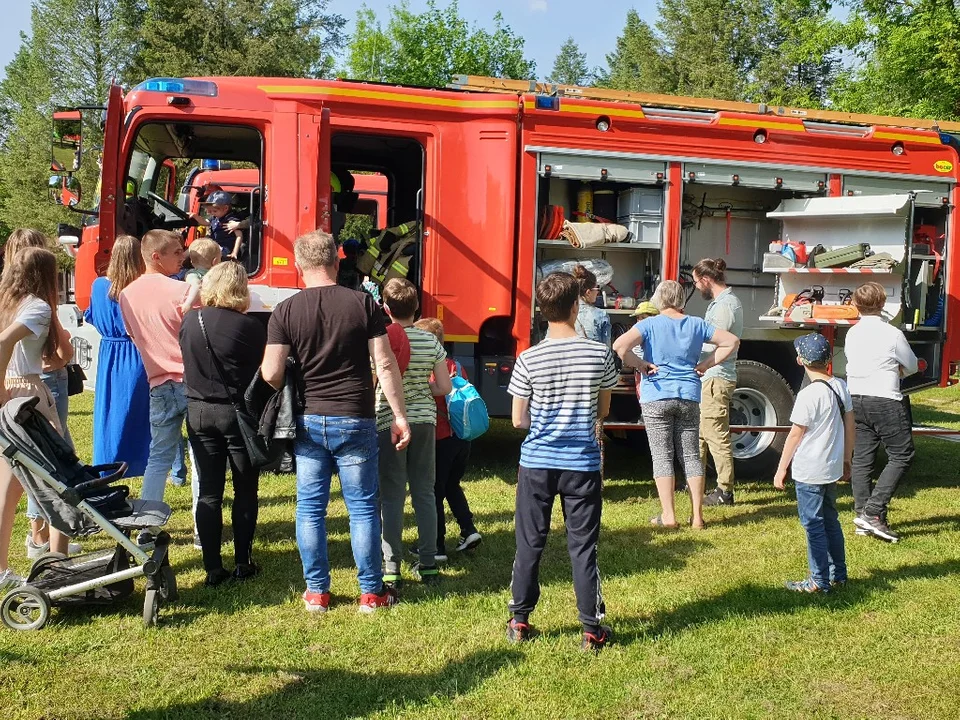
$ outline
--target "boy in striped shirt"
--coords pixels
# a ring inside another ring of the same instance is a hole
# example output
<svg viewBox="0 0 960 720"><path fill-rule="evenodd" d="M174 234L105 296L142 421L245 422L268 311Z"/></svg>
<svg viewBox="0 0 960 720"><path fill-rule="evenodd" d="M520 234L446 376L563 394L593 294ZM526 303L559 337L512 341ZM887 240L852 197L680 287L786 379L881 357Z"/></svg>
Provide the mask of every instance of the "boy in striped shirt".
<svg viewBox="0 0 960 720"><path fill-rule="evenodd" d="M582 648L599 652L612 638L611 628L600 624L605 614L597 561L597 547L601 516L601 456L595 428L597 420L608 415L612 388L617 385L618 373L611 352L605 345L579 336L575 327L578 311L579 287L572 275L554 272L537 285L536 300L549 326L548 339L519 354L508 390L513 397L512 415L514 427L530 430L521 448L515 514L516 554L513 568L511 614L506 635L511 642L527 641L533 632L528 620L540 596L539 565L546 542L554 498L559 495L563 509L580 621L583 626Z"/></svg>
<svg viewBox="0 0 960 720"><path fill-rule="evenodd" d="M397 451L391 440L392 411L379 386L376 399L382 527L382 547L384 559L384 583L395 588L400 584L401 575L403 515L408 483L418 528L419 544L419 561L413 567L414 575L424 583L433 583L439 579L436 557L437 551L437 514L434 490L435 482L435 435L437 415L435 397L447 395L453 388L445 361L447 353L434 335L412 326L419 305L416 287L406 279L394 278L387 282L383 290L384 308L393 321L406 333L410 349L409 362L402 376L402 381L408 421L411 429L411 441L405 449Z"/></svg>

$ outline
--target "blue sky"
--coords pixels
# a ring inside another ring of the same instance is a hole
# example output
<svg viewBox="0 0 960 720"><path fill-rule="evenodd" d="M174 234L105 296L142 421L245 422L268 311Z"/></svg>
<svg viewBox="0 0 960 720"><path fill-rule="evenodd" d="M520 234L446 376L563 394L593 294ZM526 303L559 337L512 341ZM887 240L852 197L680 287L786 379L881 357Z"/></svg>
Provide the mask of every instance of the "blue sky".
<svg viewBox="0 0 960 720"><path fill-rule="evenodd" d="M616 38L623 28L628 10L635 7L641 17L651 22L656 19L656 0L605 0L602 17L595 14L596 6L582 0L460 0L460 10L463 17L488 27L498 9L515 33L524 37L527 56L536 60L538 76L544 77L549 74L559 47L571 34L587 54L589 66L605 65L605 55L613 48ZM25 0L5 0L4 5L4 21L0 26L0 76L20 45L20 31L30 32L30 3ZM355 0L330 0L330 9L345 16L351 24L358 4ZM367 0L366 4L386 19L386 8L395 3L391 0ZM409 0L411 9L418 12L426 7L426 0Z"/></svg>

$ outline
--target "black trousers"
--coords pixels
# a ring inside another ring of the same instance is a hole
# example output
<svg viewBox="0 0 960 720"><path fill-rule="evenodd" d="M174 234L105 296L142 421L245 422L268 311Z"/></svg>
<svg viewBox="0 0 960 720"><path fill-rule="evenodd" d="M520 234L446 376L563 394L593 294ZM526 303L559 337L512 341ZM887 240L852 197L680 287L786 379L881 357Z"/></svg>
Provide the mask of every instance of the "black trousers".
<svg viewBox="0 0 960 720"><path fill-rule="evenodd" d="M236 564L250 564L257 520L259 469L252 467L236 418L234 407L229 404L209 403L189 400L187 412L188 436L197 466L199 481L199 494L196 513L197 531L201 540L204 568L208 573L222 568L221 546L223 525L222 508L228 461L230 466L234 488L232 518Z"/></svg>
<svg viewBox="0 0 960 720"><path fill-rule="evenodd" d="M878 517L885 511L900 482L910 467L915 454L912 433L912 415L909 398L905 396L902 401L884 398L854 395L852 399L856 422L856 441L852 463L851 480L855 511ZM882 443L889 460L874 484L872 478L877 452Z"/></svg>
<svg viewBox="0 0 960 720"><path fill-rule="evenodd" d="M436 459L435 492L438 522L437 544L438 552L445 551L445 540L446 528L444 502L445 499L464 537L476 531L469 505L461 485L466 469L470 451L471 443L453 436L436 441Z"/></svg>
<svg viewBox="0 0 960 720"><path fill-rule="evenodd" d="M580 622L586 626L597 626L605 614L597 560L597 549L601 518L601 472L579 472L554 469L531 469L520 466L518 476L515 522L517 549L513 568L511 613L524 620L534 609L540 597L539 568L549 529L554 498L559 495L564 513L568 547Z"/></svg>

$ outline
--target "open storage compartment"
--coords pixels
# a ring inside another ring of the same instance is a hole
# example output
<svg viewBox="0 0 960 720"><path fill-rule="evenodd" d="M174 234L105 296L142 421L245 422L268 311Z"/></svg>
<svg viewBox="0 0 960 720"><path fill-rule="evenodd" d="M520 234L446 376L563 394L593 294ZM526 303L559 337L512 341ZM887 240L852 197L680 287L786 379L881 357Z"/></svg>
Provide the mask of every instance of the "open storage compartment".
<svg viewBox="0 0 960 720"><path fill-rule="evenodd" d="M681 272L689 273L694 265L703 258L722 258L727 264L726 279L743 305L745 333L765 327L758 319L770 306L776 279L761 272L763 255L771 242L780 239L781 223L766 216L785 200L815 196L822 193L827 178L824 174L719 164L685 163L684 171L680 256ZM691 284L687 313L703 317L710 301L693 291Z"/></svg>
<svg viewBox="0 0 960 720"><path fill-rule="evenodd" d="M539 178L537 198L539 235L536 239L536 270L533 285L545 275L557 270L571 270L579 262L596 274L602 290L597 303L611 316L614 338L632 325L632 314L638 302L649 299L661 277L666 165L650 161L563 154L541 153L539 157ZM590 225L617 224L631 232L628 241L606 243L589 247L576 247L568 240L543 230L551 223L542 222L550 207L556 208L553 229L557 231L560 213L565 221ZM532 342L537 343L545 336L546 324L534 306L532 322Z"/></svg>
<svg viewBox="0 0 960 720"><path fill-rule="evenodd" d="M785 201L767 217L782 222L782 241L804 244L808 252L821 245L824 255L816 255L809 265L818 263L817 258L829 258L828 267L804 266L787 262L781 267L765 266L765 272L776 277L773 305L759 320L780 327L795 328L850 327L859 321L853 308L843 308L856 288L869 281L881 283L887 295L882 317L905 332L916 355L923 360L920 372L903 380L907 390L933 383L939 376L944 320L942 299L947 208L941 196L909 193L877 195L855 193L846 196ZM795 298L812 294L819 300L816 305L793 303ZM835 371L845 373L845 357L841 351L835 357ZM867 245L867 264L854 263ZM875 264L879 256L889 261ZM768 254L767 261L777 261Z"/></svg>

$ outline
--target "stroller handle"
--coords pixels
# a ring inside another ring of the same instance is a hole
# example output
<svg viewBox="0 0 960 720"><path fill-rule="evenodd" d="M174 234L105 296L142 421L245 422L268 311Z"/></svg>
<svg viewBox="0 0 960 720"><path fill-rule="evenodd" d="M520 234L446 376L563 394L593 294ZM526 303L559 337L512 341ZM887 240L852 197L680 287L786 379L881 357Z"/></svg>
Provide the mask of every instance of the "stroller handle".
<svg viewBox="0 0 960 720"><path fill-rule="evenodd" d="M125 474L128 468L128 464L124 461L119 463L112 463L93 466L87 466L87 471L98 474L106 472L111 473L79 484L74 487L75 490L81 492L106 486L122 478Z"/></svg>

